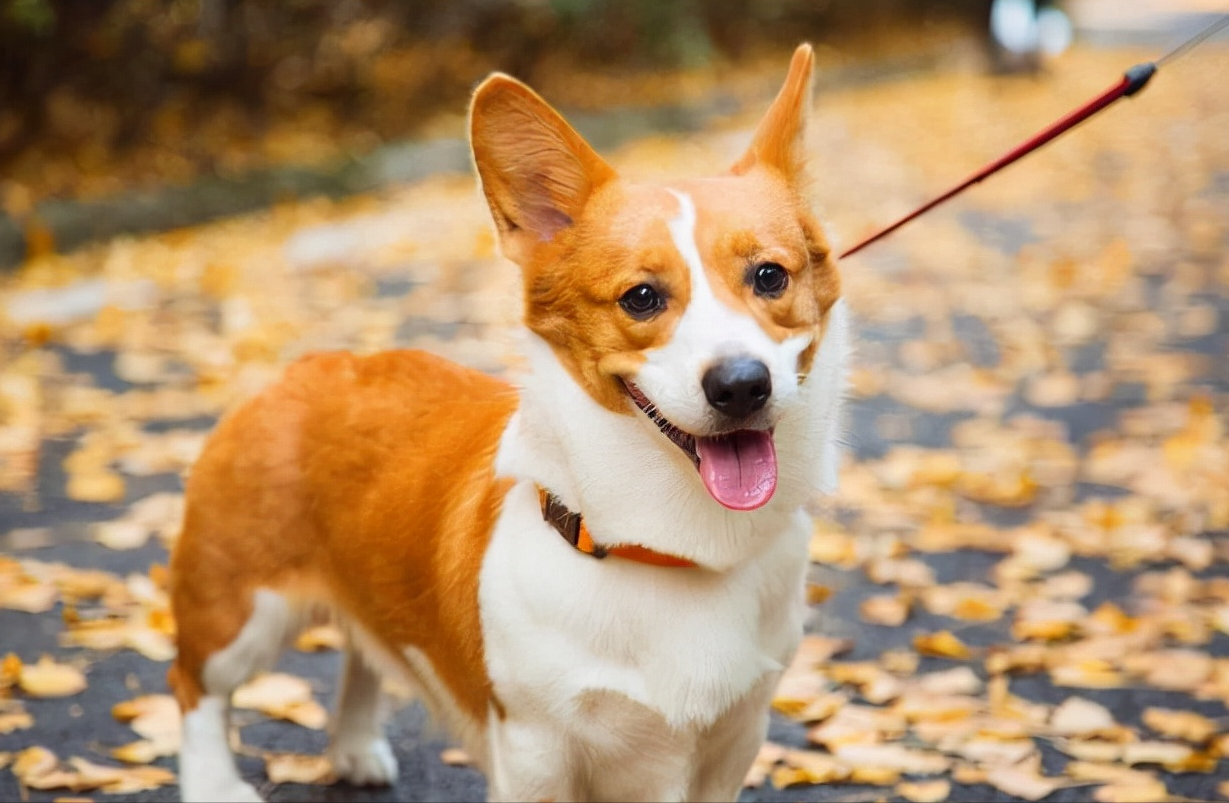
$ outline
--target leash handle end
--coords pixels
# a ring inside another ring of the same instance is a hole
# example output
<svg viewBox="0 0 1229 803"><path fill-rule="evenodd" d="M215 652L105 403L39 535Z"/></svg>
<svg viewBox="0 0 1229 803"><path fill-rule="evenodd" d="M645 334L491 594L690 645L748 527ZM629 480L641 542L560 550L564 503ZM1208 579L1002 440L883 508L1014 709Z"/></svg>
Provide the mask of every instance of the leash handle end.
<svg viewBox="0 0 1229 803"><path fill-rule="evenodd" d="M1153 62L1145 62L1129 68L1124 75L1126 86L1122 96L1130 97L1142 90L1157 71L1157 64Z"/></svg>

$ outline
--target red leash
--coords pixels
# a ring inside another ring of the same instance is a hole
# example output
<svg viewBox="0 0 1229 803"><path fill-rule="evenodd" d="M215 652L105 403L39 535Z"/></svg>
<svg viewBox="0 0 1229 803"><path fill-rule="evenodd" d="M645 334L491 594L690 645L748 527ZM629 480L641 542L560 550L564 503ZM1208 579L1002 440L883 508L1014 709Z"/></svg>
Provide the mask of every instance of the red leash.
<svg viewBox="0 0 1229 803"><path fill-rule="evenodd" d="M850 256L895 231L904 225L1031 152L1038 149L1123 97L1129 97L1140 91L1154 75L1160 65L1184 53L1229 24L1228 14L1208 26L1202 31L1156 62L1148 62L1131 67L1116 84L1074 111L1049 126L1028 140L984 167L957 185L885 228L858 243L841 254L841 259Z"/></svg>

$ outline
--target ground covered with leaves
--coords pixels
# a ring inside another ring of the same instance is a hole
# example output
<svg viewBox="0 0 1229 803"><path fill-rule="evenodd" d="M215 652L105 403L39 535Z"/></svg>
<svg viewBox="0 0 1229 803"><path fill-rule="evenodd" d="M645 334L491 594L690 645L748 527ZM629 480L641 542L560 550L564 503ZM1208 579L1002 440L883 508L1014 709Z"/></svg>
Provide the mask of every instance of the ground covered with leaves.
<svg viewBox="0 0 1229 803"><path fill-rule="evenodd" d="M859 332L840 494L815 504L810 634L779 689L771 737L748 778L744 800L1204 800L1229 798L1229 416L1229 94L1229 52L1215 43L1164 70L1147 91L841 267ZM269 381L295 356L321 349L426 348L480 369L514 377L519 293L515 269L499 259L471 177L445 174L411 186L341 202L292 202L259 214L149 238L116 240L66 256L43 255L0 282L0 799L120 793L144 800L173 799L179 722L162 677L173 650L165 565L182 513L182 479L218 414ZM1075 49L1042 78L1005 78L958 70L824 93L810 135L817 207L836 243L848 245L1100 90L1149 52ZM256 679L237 696L243 770L274 800L479 799L483 781L410 704L398 704L390 726L403 769L392 794L331 786L321 758L337 660L335 632L310 631L274 674ZM630 175L693 174L729 164L745 144L755 117L738 115L693 138L643 137L618 149L611 162Z"/></svg>

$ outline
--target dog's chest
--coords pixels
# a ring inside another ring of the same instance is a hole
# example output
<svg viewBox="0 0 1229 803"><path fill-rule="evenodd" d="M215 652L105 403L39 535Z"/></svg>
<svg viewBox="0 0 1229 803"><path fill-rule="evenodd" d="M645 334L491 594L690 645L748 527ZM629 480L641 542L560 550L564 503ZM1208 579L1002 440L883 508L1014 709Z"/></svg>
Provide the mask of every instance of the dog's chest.
<svg viewBox="0 0 1229 803"><path fill-rule="evenodd" d="M802 585L805 562L805 524L781 535L776 546L751 565L721 574L641 565L615 558L600 560L577 552L544 522L532 487L523 482L510 492L484 563L480 590L486 661L496 694L512 716L524 711L552 718L567 727L574 721L591 723L595 705L634 730L648 717L678 730L707 727L788 662L800 637L803 612Z"/></svg>

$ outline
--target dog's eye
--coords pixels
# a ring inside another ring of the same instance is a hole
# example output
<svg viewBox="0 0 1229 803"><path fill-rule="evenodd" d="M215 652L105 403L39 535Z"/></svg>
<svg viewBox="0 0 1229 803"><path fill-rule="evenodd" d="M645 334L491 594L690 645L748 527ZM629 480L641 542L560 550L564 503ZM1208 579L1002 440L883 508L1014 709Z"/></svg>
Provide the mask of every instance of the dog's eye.
<svg viewBox="0 0 1229 803"><path fill-rule="evenodd" d="M653 317L665 307L665 299L655 288L648 284L640 284L629 290L620 297L619 304L626 313L634 319L643 321Z"/></svg>
<svg viewBox="0 0 1229 803"><path fill-rule="evenodd" d="M789 281L789 274L781 265L774 263L763 263L754 269L752 282L754 290L757 295L765 298L774 299L780 297L788 287Z"/></svg>

